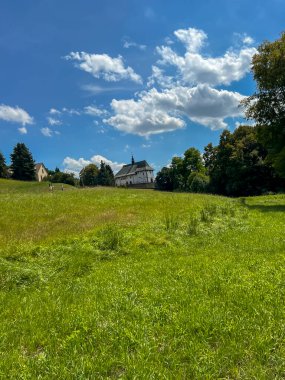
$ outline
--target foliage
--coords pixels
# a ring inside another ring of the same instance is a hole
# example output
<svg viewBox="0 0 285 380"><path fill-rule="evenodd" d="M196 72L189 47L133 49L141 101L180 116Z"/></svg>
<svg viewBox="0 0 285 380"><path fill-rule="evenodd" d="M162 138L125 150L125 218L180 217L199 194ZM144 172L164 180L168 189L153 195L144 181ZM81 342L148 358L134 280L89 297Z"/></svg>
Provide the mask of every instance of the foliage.
<svg viewBox="0 0 285 380"><path fill-rule="evenodd" d="M155 182L156 182L156 185L157 189L167 191L172 191L174 190L173 175L172 176L173 168L163 167L157 174Z"/></svg>
<svg viewBox="0 0 285 380"><path fill-rule="evenodd" d="M15 192L2 193L0 199L0 300L1 304L0 313L0 378L11 379L125 379L282 379L284 375L284 295L285 260L284 249L285 195L255 197L239 200L210 195L156 192L107 188L77 189L49 194L46 184L0 180L0 190L4 187L23 186ZM165 219L165 210L169 211L170 218Z"/></svg>
<svg viewBox="0 0 285 380"><path fill-rule="evenodd" d="M197 193L205 193L208 191L209 183L209 178L206 174L199 172L193 172L189 175L187 183L187 188L188 188L190 192Z"/></svg>
<svg viewBox="0 0 285 380"><path fill-rule="evenodd" d="M192 147L185 151L183 158L179 157L173 157L169 168L165 167L157 174L156 181L156 185L159 190L165 190L170 191L175 190L182 191L189 190L189 186L188 179L191 173L201 172L202 173L204 172L204 168L202 158L200 153L197 149Z"/></svg>
<svg viewBox="0 0 285 380"><path fill-rule="evenodd" d="M265 161L266 153L266 149L257 141L257 128L249 126L240 126L232 133L226 130L221 133L219 146L213 147L210 143L205 149L204 159L206 168L210 178L210 190L215 193L237 196L244 195L256 195L268 191L274 191L283 185L276 175L272 167Z"/></svg>
<svg viewBox="0 0 285 380"><path fill-rule="evenodd" d="M0 151L0 178L6 178L7 176L7 168L6 164L5 159L2 153Z"/></svg>
<svg viewBox="0 0 285 380"><path fill-rule="evenodd" d="M35 163L33 159L32 155L27 147L22 143L18 143L14 148L13 152L11 155L11 166L10 166L12 173L12 178L19 180L31 180L29 181L35 180Z"/></svg>
<svg viewBox="0 0 285 380"><path fill-rule="evenodd" d="M68 173L62 172L57 168L56 167L55 171L50 170L48 171L49 175L48 176L45 180L54 183L62 183L74 186L77 185L77 181L73 173Z"/></svg>
<svg viewBox="0 0 285 380"><path fill-rule="evenodd" d="M114 186L115 183L114 176L113 172L110 166L110 165L104 163L106 162L101 161L98 176L98 185L105 186Z"/></svg>
<svg viewBox="0 0 285 380"><path fill-rule="evenodd" d="M257 85L257 91L243 102L246 107L246 114L248 118L255 120L258 126L258 133L259 141L263 143L268 152L267 160L273 164L279 175L285 178L285 110L284 106L285 102L285 33L282 33L281 38L273 42L264 41L258 48L258 52L253 58L252 65L252 69Z"/></svg>
<svg viewBox="0 0 285 380"><path fill-rule="evenodd" d="M98 179L99 171L98 167L94 164L89 164L81 170L79 175L80 179L80 184L83 186L94 186L98 185Z"/></svg>

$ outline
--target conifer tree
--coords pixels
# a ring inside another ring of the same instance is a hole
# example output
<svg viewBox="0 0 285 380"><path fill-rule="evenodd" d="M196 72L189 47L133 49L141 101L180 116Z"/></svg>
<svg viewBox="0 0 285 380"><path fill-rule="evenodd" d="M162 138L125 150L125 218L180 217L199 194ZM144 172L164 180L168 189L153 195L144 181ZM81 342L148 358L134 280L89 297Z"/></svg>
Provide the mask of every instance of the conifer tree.
<svg viewBox="0 0 285 380"><path fill-rule="evenodd" d="M12 178L19 180L26 180L28 181L35 180L35 163L33 159L32 155L27 147L22 143L18 143L14 148L13 152L11 155L11 162Z"/></svg>
<svg viewBox="0 0 285 380"><path fill-rule="evenodd" d="M0 178L6 178L7 174L7 169L5 161L5 159L2 153L0 151Z"/></svg>

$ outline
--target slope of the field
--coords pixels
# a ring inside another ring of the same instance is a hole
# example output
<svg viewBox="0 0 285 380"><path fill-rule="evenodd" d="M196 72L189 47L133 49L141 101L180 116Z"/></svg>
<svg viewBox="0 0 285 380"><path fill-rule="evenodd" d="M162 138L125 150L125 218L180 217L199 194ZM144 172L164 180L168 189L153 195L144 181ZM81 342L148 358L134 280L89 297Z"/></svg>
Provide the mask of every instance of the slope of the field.
<svg viewBox="0 0 285 380"><path fill-rule="evenodd" d="M24 186L22 191L0 192L0 378L11 379L224 379L281 379L285 377L285 306L285 211L285 195L235 199L204 195L162 193L151 191L102 188L70 191L39 191L35 184L34 192Z"/></svg>

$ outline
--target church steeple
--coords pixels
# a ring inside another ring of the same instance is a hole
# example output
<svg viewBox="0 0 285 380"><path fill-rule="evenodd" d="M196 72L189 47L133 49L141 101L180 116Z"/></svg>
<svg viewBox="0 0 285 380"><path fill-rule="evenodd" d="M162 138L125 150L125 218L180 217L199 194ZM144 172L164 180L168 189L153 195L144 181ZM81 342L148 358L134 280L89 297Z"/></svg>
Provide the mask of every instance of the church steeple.
<svg viewBox="0 0 285 380"><path fill-rule="evenodd" d="M132 154L131 162L133 166L135 163L135 161L133 155Z"/></svg>

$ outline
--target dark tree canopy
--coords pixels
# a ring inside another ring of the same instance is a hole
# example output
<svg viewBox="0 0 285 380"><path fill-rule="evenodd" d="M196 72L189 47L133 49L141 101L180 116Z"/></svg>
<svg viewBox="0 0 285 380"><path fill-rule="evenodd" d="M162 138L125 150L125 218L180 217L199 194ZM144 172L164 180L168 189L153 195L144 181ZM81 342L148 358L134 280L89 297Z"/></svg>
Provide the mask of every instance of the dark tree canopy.
<svg viewBox="0 0 285 380"><path fill-rule="evenodd" d="M80 184L83 186L97 186L98 184L98 179L99 171L98 167L94 164L89 164L81 170L79 175L80 179Z"/></svg>
<svg viewBox="0 0 285 380"><path fill-rule="evenodd" d="M157 189L167 191L172 191L174 190L173 175L173 171L172 169L167 167L163 167L157 174L156 179L156 185Z"/></svg>
<svg viewBox="0 0 285 380"><path fill-rule="evenodd" d="M252 66L253 75L257 85L257 91L243 102L246 107L246 114L248 118L256 121L258 128L258 139L266 148L268 152L267 159L274 167L281 177L285 178L285 33L283 33L279 39L273 42L266 41L259 46L257 54L253 57Z"/></svg>
<svg viewBox="0 0 285 380"><path fill-rule="evenodd" d="M191 191L190 189L191 183L194 177L192 173L205 173L205 169L203 163L202 157L199 151L195 148L192 147L186 150L183 157L173 157L171 163L170 167L165 167L157 174L156 181L156 185L158 189L170 191L174 190L179 191ZM207 184L208 180L204 178ZM205 190L204 186L203 193Z"/></svg>
<svg viewBox="0 0 285 380"><path fill-rule="evenodd" d="M0 178L6 178L7 174L7 169L5 159L2 153L0 151Z"/></svg>
<svg viewBox="0 0 285 380"><path fill-rule="evenodd" d="M104 163L106 162L101 161L98 177L98 185L105 186L114 186L115 183L114 176L113 172L110 166L110 165Z"/></svg>
<svg viewBox="0 0 285 380"><path fill-rule="evenodd" d="M11 165L12 177L13 179L30 181L35 180L35 163L33 159L32 155L27 147L22 143L18 143L14 148L13 152L11 155Z"/></svg>
<svg viewBox="0 0 285 380"><path fill-rule="evenodd" d="M235 196L246 195L256 195L271 190L277 190L279 182L274 172L273 168L265 160L267 152L261 143L257 140L257 128L249 126L241 126L232 133L226 130L221 134L219 144L216 148L209 144L205 149L204 158L206 168L210 177L210 190L215 193Z"/></svg>
<svg viewBox="0 0 285 380"><path fill-rule="evenodd" d="M70 173L62 172L57 168L55 168L55 170L56 171L48 170L49 175L46 180L51 182L54 183L62 183L74 186L77 184L78 180L77 181L73 173Z"/></svg>

